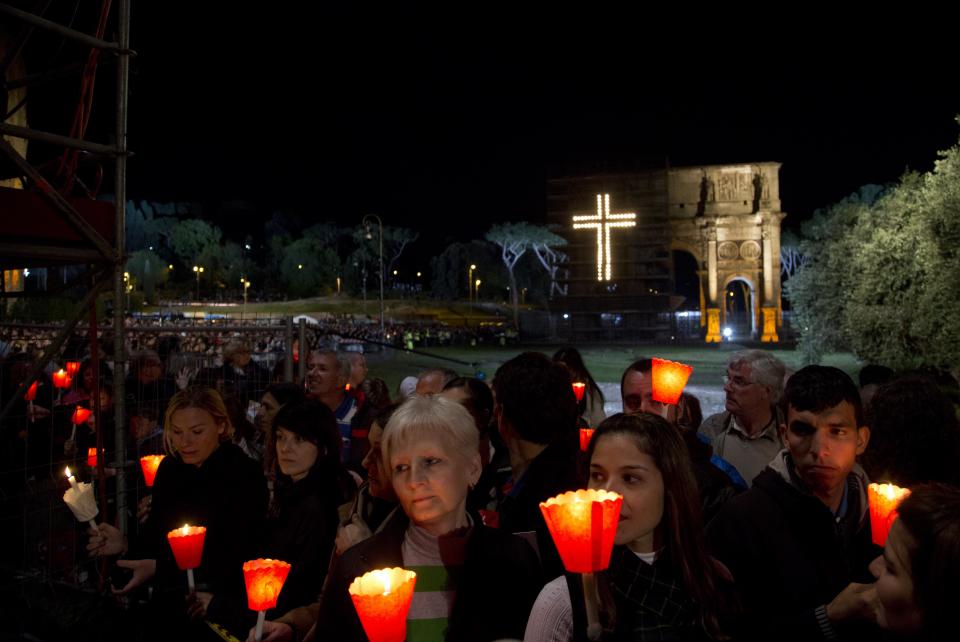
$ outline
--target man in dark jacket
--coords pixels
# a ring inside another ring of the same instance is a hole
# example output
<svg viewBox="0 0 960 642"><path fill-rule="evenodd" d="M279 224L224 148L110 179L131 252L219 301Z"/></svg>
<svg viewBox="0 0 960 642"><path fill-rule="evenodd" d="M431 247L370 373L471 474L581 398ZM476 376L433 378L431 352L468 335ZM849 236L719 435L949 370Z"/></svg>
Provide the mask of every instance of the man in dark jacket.
<svg viewBox="0 0 960 642"><path fill-rule="evenodd" d="M580 470L577 404L566 367L552 362L543 353L526 352L505 363L498 369L493 382L495 397L494 413L500 434L509 451L512 474L512 482L499 508L499 528L509 533L534 533L546 579L551 579L563 573L564 569L539 507L540 503L558 494L584 487Z"/></svg>
<svg viewBox="0 0 960 642"><path fill-rule="evenodd" d="M875 639L878 631L873 623L875 595L868 564L882 551L871 542L866 476L854 460L864 451L869 440L869 429L865 426L859 393L851 379L837 368L810 365L791 376L785 394L788 410L786 423L779 428L787 447L756 477L752 489L728 502L709 526L708 538L713 554L729 568L743 599L744 615L741 632L744 639L835 640Z"/></svg>

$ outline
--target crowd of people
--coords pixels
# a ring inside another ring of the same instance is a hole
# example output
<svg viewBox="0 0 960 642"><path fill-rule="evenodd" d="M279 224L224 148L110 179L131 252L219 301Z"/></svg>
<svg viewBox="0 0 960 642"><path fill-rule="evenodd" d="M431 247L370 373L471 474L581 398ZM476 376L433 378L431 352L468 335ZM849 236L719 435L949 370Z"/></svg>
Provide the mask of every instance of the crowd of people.
<svg viewBox="0 0 960 642"><path fill-rule="evenodd" d="M293 565L276 607L267 613L263 640L367 640L347 588L353 579L372 569L400 567L416 571L418 577L407 621L407 641L751 640L938 640L950 635L960 560L960 444L955 381L940 372L896 373L873 365L863 369L859 385L840 369L815 365L791 372L770 351L748 350L731 354L724 379L725 411L703 419L697 398L687 393L675 406L654 400L651 358L625 364L620 389L623 412L605 417L604 397L576 348L566 347L552 356L526 351L503 363L489 383L440 368L413 374L394 391L369 371L362 353L311 349L303 382L285 383L253 362L251 345L234 339L224 346L224 363L181 378L165 372L157 352L141 351L128 374L130 424L127 459L164 452L152 491L139 499L128 533L119 531L110 510L85 534L87 551L115 567L111 591L134 613L128 639L217 639L214 629L253 642L255 614L246 608L242 564L259 557L285 560ZM583 488L613 491L623 498L610 564L591 584L566 570L539 505L557 494ZM867 486L872 481L891 482L911 489L883 549L873 542ZM207 527L203 556L192 591L177 567L165 534L186 523ZM102 425L110 404L85 362L71 404L91 399L99 387ZM57 415L56 399L40 395L23 421L52 421ZM57 445L67 460L97 436L95 424ZM585 451L580 448L580 428L596 428ZM579 401L570 384L586 383ZM586 604L597 604L595 622Z"/></svg>

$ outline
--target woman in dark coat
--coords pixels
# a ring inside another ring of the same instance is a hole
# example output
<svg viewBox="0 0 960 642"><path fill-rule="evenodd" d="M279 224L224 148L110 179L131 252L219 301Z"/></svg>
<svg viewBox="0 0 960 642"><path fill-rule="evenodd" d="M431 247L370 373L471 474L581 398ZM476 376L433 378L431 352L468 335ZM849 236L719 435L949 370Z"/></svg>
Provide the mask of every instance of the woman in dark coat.
<svg viewBox="0 0 960 642"><path fill-rule="evenodd" d="M334 566L323 596L316 629L317 635L330 640L366 640L347 588L354 578L374 569L400 566L417 572L418 579L407 621L407 640L454 640L466 642L522 637L526 618L543 582L535 553L526 542L514 536L476 523L466 512L467 491L479 480L481 470L477 430L471 415L459 404L440 397L413 397L396 411L386 427L383 444L384 457L404 513L397 513L375 536L346 551Z"/></svg>
<svg viewBox="0 0 960 642"><path fill-rule="evenodd" d="M232 426L220 395L212 388L192 387L178 393L172 398L166 411L164 425L164 444L168 455L157 470L150 513L139 537L131 543L127 557L117 562L118 567L131 570L134 574L123 587L114 590L123 595L151 580L154 591L144 634L152 640L175 635L199 636L209 631L202 619L216 620L218 603L242 599L245 593L242 570L243 562L256 557L266 516L267 490L260 466L231 443ZM188 594L186 573L178 568L167 539L167 532L186 524L206 527L202 561L195 571L196 591ZM110 525L100 523L88 546L96 554L107 555L125 552L127 545L119 531Z"/></svg>

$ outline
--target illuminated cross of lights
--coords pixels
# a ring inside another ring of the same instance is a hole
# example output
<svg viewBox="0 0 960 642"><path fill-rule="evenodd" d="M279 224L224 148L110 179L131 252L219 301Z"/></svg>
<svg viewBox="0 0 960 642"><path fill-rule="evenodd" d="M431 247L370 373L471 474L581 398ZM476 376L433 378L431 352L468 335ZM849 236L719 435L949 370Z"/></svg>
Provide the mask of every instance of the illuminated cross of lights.
<svg viewBox="0 0 960 642"><path fill-rule="evenodd" d="M611 247L610 240L611 228L621 228L634 227L636 223L636 213L610 213L610 194L597 194L597 215L573 215L573 229L597 229L597 281L611 280Z"/></svg>

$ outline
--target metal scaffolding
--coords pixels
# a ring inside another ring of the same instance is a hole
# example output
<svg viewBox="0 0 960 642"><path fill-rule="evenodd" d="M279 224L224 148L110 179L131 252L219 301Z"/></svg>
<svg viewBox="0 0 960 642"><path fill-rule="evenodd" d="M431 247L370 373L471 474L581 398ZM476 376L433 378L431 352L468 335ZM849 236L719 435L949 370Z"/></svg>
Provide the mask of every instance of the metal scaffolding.
<svg viewBox="0 0 960 642"><path fill-rule="evenodd" d="M115 128L112 143L99 143L85 140L86 122L66 135L38 130L7 122L14 112L24 107L26 98L12 110L0 102L4 117L0 121L0 154L8 159L25 191L0 188L0 208L19 210L3 212L6 221L39 212L46 216L19 226L0 225L0 268L11 269L39 266L85 265L85 273L71 285L87 285L86 292L54 342L45 351L11 399L0 411L0 431L5 416L62 346L83 317L89 315L91 328L91 349L95 374L99 368L96 340L96 303L98 295L108 288L112 277L113 297L114 372L123 374L125 366L124 307L125 222L129 64L134 53L130 48L130 0L98 2L97 34L93 35L48 19L45 15L51 7L51 2L39 2L33 12L0 2L0 14L9 26L20 25L5 53L0 50L0 79L6 92L81 72L83 82L89 80L88 95L81 94L87 122L92 104L93 82L101 53L111 57L115 65ZM64 186L56 186L22 151L4 137L62 148L64 160L82 151L114 163L114 200L112 225L96 224L94 201L71 196L80 181L70 174ZM15 64L30 40L39 34L53 35L81 47L87 58L82 62L71 61L57 68L32 70L29 74L7 80L7 72ZM124 376L113 377L115 412L115 442L118 459L126 459ZM125 490L130 461L110 462L117 470L117 504L118 528L127 533ZM64 223L59 233L39 221ZM115 40L107 40L104 36L108 22L113 27ZM98 460L99 476L103 480L105 462ZM19 293L0 292L0 297L23 296ZM94 410L99 424L99 400L94 401ZM98 449L102 449L103 433L98 431Z"/></svg>

